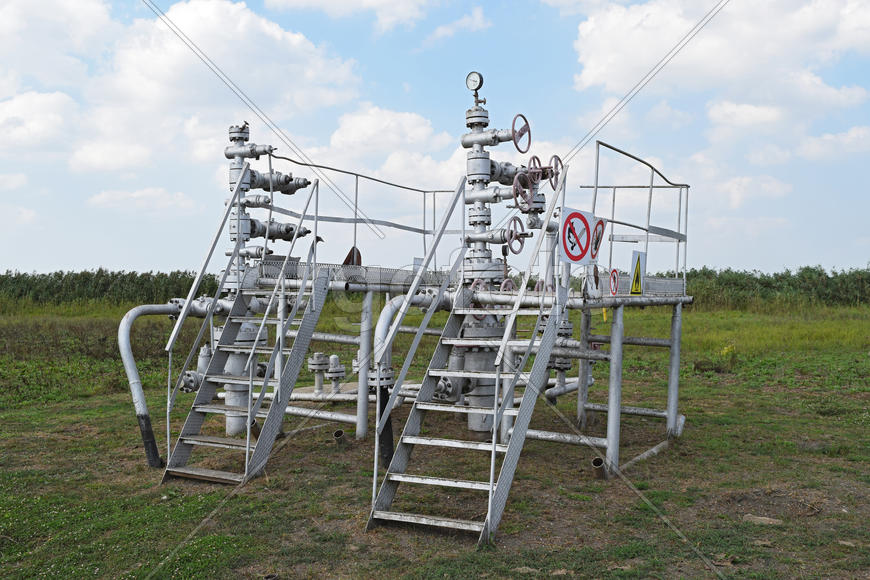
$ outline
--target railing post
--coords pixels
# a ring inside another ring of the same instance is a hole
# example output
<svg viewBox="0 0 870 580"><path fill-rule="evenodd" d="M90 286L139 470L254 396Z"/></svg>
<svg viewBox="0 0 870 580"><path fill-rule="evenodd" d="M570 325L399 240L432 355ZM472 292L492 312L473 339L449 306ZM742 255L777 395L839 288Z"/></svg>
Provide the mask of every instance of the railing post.
<svg viewBox="0 0 870 580"><path fill-rule="evenodd" d="M618 470L620 437L622 371L623 353L623 339L624 331L623 314L624 306L620 305L615 308L611 331L610 360L610 373L608 402L607 425L606 469L608 474L613 474Z"/></svg>

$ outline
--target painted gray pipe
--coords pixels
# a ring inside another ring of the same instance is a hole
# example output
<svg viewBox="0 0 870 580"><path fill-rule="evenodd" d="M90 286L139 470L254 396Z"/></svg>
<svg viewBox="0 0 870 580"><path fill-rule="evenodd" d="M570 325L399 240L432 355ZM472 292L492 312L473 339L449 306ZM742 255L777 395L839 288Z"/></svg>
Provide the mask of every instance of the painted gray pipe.
<svg viewBox="0 0 870 580"><path fill-rule="evenodd" d="M133 356L130 339L130 331L135 320L141 315L178 315L181 311L181 304L177 302L166 304L139 305L127 312L120 323L118 331L118 340L120 353L128 379L135 409L149 466L154 467L164 467L164 462L159 454L153 431L140 377Z"/></svg>

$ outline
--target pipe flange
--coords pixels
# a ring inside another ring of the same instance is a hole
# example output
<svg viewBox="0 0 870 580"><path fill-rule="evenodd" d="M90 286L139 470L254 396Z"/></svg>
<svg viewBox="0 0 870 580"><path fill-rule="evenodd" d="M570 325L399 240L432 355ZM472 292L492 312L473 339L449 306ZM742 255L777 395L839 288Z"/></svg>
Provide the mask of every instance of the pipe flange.
<svg viewBox="0 0 870 580"><path fill-rule="evenodd" d="M187 370L182 377L182 384L180 388L182 392L188 393L197 391L201 386L203 379L203 374L196 371Z"/></svg>
<svg viewBox="0 0 870 580"><path fill-rule="evenodd" d="M308 370L312 372L326 372L329 368L329 358L324 353L316 352L308 360Z"/></svg>
<svg viewBox="0 0 870 580"><path fill-rule="evenodd" d="M567 371L571 369L572 365L572 359L561 358L552 358L548 361L547 368L553 370Z"/></svg>
<svg viewBox="0 0 870 580"><path fill-rule="evenodd" d="M379 386L389 388L395 384L394 371L392 367L387 367L389 368L382 369L379 378L377 371L369 374L368 381L368 385L370 389L375 389Z"/></svg>

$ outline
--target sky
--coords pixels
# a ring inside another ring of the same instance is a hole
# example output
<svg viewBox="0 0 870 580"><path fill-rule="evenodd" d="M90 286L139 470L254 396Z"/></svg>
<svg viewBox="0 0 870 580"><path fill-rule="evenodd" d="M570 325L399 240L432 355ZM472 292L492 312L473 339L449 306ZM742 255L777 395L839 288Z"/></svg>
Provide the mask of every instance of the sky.
<svg viewBox="0 0 870 580"><path fill-rule="evenodd" d="M426 189L454 189L464 173L465 152L458 143L472 98L463 81L470 70L481 71L492 128L509 128L516 112L530 119L533 153L545 160L566 154L717 2L691 0L553 0L468 3L448 0L191 0L184 2L154 1L159 8L314 161ZM0 270L35 272L104 268L133 271L198 269L221 217L227 195L227 126L250 121L252 142L274 144L281 155L297 157L141 2L5 0L0 6L0 160ZM596 137L653 163L670 181L690 184L687 265L771 272L814 264L837 270L870 267L870 1L852 0L750 2L731 0ZM362 181L358 196L365 215L421 225L424 196ZM423 254L421 237L360 226L358 244L366 264L400 266ZM569 161L565 206L589 211L595 160L594 142ZM604 152L600 160L601 184L648 185L649 173ZM323 226L320 260L341 261L353 243L351 227ZM645 220L646 194L635 190L617 196L617 219ZM651 224L674 229L677 196L663 191L655 196ZM336 192L322 186L317 206L323 214L348 216L351 212ZM673 245L651 244L649 269L674 268ZM494 160L525 163L529 157L504 144L490 149ZM437 258L443 267L459 240L448 235ZM313 179L311 171L276 160L275 169ZM352 200L354 181L335 177L334 186ZM304 204L306 191L280 201L295 210ZM451 194L437 194L434 213L439 216ZM602 194L597 211L608 217L610 200ZM523 270L532 242L514 261ZM427 197L427 223L432 221L431 196ZM252 165L266 171L265 157ZM620 253L615 265L629 269Z"/></svg>

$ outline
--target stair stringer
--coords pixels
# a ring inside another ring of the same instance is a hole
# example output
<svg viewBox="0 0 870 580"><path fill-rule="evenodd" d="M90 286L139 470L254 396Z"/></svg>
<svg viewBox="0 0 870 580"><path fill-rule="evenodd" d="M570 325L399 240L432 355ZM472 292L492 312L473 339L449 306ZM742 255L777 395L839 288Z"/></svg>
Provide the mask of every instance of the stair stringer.
<svg viewBox="0 0 870 580"><path fill-rule="evenodd" d="M479 544L492 542L503 514L518 462L524 445L526 433L539 395L543 393L549 373L547 366L557 335L556 316L558 305L554 304L552 308L542 335L520 406L515 420L513 429L494 490L488 515L479 539Z"/></svg>
<svg viewBox="0 0 870 580"><path fill-rule="evenodd" d="M319 270L313 283L312 293L307 304L289 355L285 361L280 379L279 398L273 401L257 439L257 443L249 463L249 467L245 482L260 474L265 467L275 440L282 427L286 408L304 362L329 289L330 269L325 267Z"/></svg>
<svg viewBox="0 0 870 580"><path fill-rule="evenodd" d="M439 342L432 356L416 400L422 402L428 402L433 399L435 387L438 382L439 378L429 374L428 369L446 367L451 347L442 343L442 339L458 337L465 317L452 312L442 332ZM390 464L387 470L387 474L405 473L410 460L411 452L414 446L403 441L404 437L419 435L421 428L424 411L412 407ZM372 514L376 511L386 511L391 506L397 492L399 482L390 480L385 476L378 493L367 525L367 529L374 527L375 521ZM471 292L461 287L454 298L453 310L467 307L471 302Z"/></svg>

